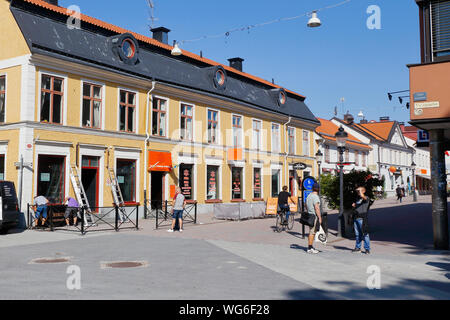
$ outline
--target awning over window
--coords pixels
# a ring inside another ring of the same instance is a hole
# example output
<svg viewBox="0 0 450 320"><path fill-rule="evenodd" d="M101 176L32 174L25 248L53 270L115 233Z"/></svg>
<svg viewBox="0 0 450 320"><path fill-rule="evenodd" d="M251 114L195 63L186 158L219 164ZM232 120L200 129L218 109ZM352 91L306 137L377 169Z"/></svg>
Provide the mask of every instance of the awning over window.
<svg viewBox="0 0 450 320"><path fill-rule="evenodd" d="M149 151L149 167L148 171L166 172L170 172L173 168L172 164L172 160L171 153L165 152L161 152Z"/></svg>

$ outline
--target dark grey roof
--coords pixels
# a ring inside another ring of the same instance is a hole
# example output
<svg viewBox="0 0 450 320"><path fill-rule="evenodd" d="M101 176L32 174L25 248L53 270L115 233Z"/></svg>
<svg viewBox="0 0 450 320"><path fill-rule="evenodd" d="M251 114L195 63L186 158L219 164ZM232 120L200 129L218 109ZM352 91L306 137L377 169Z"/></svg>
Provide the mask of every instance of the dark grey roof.
<svg viewBox="0 0 450 320"><path fill-rule="evenodd" d="M152 49L147 45L140 47L138 55L139 62L135 64L124 63L112 49L112 37L108 36L101 32L94 32L85 28L79 29L70 29L59 19L41 15L37 12L28 11L23 8L14 7L14 2L12 2L11 10L29 46L32 53L42 53L55 56L62 59L97 65L118 72L123 72L137 76L208 93L229 98L274 112L287 115L316 124L320 124L301 98L287 93L288 98L285 106L279 107L277 101L278 94L274 94L274 89L259 83L228 73L226 87L223 91L214 87L213 77L215 67L206 67L167 55Z"/></svg>

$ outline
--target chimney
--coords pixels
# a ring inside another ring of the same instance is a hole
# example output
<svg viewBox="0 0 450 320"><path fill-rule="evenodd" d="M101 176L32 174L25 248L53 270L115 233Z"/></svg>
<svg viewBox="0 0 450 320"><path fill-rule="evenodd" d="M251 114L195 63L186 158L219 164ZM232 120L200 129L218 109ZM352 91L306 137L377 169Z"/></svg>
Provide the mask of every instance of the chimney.
<svg viewBox="0 0 450 320"><path fill-rule="evenodd" d="M171 30L168 29L164 27L160 27L156 28L150 29L153 34L153 39L154 39L165 44L168 44L168 34Z"/></svg>
<svg viewBox="0 0 450 320"><path fill-rule="evenodd" d="M53 5L59 6L58 1L59 0L43 0L46 2Z"/></svg>
<svg viewBox="0 0 450 320"><path fill-rule="evenodd" d="M390 121L390 117L380 117L380 122L389 122Z"/></svg>
<svg viewBox="0 0 450 320"><path fill-rule="evenodd" d="M344 121L349 124L352 124L354 121L354 117L349 113L348 113L344 115Z"/></svg>
<svg viewBox="0 0 450 320"><path fill-rule="evenodd" d="M230 63L230 67L231 67L237 70L242 72L243 70L243 66L242 61L243 63L244 59L237 57L235 58L228 59L229 63Z"/></svg>

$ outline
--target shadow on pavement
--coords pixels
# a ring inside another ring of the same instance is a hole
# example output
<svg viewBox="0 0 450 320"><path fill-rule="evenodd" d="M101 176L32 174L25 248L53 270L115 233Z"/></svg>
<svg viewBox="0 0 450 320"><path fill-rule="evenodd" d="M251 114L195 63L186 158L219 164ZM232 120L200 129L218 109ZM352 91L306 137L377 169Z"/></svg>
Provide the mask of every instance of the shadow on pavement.
<svg viewBox="0 0 450 320"><path fill-rule="evenodd" d="M377 299L411 300L426 299L450 299L450 282L444 281L446 282L426 280L404 279L395 284L384 283L381 277L381 290L369 290L368 288L345 281L341 282L336 282L330 281L326 283L331 287L338 286L343 289L336 291L330 291L328 297L325 299L336 299L332 297L333 293L339 295L340 299L354 299L358 300ZM290 299L296 300L303 296L311 297L317 294L317 290L295 290L293 291L288 291L287 294ZM433 289L433 291L426 291L427 288Z"/></svg>
<svg viewBox="0 0 450 320"><path fill-rule="evenodd" d="M369 212L369 222L370 236L372 241L387 242L402 244L419 248L418 253L422 253L422 249L432 249L433 247L432 207L431 203L416 203L414 204L402 205L373 209ZM338 214L328 214L328 224L330 229L337 230Z"/></svg>

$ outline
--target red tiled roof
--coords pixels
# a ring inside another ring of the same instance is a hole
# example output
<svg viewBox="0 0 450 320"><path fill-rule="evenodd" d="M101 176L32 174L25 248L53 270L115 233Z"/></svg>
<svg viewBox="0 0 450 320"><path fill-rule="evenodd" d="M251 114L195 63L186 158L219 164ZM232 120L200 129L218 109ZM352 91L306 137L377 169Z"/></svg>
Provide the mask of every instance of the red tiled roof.
<svg viewBox="0 0 450 320"><path fill-rule="evenodd" d="M132 34L137 40L171 51L173 46L168 45L151 38L125 29L108 23L86 15L81 14L80 19L82 21L119 34L128 33ZM214 66L220 65L226 70L247 78L275 88L283 88L268 81L250 74L242 72L226 65L224 65L209 59L201 57L193 53L183 50L182 51L183 55L192 59ZM42 0L22 0L24 1L67 16L71 16L66 8L54 5L51 4ZM295 92L285 89L285 91L290 93L303 99L306 97Z"/></svg>
<svg viewBox="0 0 450 320"><path fill-rule="evenodd" d="M316 128L316 133L320 135L325 139L331 141L336 141L335 135L338 130L339 130L339 126L338 126L331 121L319 118L316 118L321 122L320 126ZM371 149L373 148L369 145L364 143L360 140L354 136L348 133L348 138L347 143L354 146L358 146L358 147L367 149Z"/></svg>

